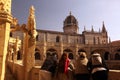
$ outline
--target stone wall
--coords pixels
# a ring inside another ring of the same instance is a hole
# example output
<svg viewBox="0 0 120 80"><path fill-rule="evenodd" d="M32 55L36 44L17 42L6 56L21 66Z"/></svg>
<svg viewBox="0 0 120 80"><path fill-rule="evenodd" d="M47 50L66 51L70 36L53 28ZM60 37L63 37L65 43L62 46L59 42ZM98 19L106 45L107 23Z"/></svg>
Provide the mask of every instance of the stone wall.
<svg viewBox="0 0 120 80"><path fill-rule="evenodd" d="M13 62L8 62L7 65L8 63L8 67L11 72L11 73L15 80L24 80L24 72L23 65L22 65L15 63L13 65Z"/></svg>
<svg viewBox="0 0 120 80"><path fill-rule="evenodd" d="M120 70L110 70L109 75L109 79L107 80L120 80Z"/></svg>
<svg viewBox="0 0 120 80"><path fill-rule="evenodd" d="M120 70L120 61L118 60L111 60L109 61L110 60L106 61L107 64L109 69Z"/></svg>
<svg viewBox="0 0 120 80"><path fill-rule="evenodd" d="M47 71L43 70L40 70L40 66L36 66L32 68L30 75L30 80L52 80L51 73ZM24 73L23 66L19 64L16 64L15 62L14 67L13 69L13 63L11 62L9 62L9 66L10 68L13 72L13 76L14 76L16 80L24 80ZM120 80L120 70L110 70L109 73L109 79L107 80Z"/></svg>

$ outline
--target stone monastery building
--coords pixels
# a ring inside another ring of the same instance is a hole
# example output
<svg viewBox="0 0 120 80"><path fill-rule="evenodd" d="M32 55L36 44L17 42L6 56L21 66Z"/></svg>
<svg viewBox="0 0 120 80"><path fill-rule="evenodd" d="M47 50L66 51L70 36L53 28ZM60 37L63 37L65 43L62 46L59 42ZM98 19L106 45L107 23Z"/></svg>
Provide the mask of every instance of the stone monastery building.
<svg viewBox="0 0 120 80"><path fill-rule="evenodd" d="M112 42L108 39L108 35L104 22L102 23L101 30L95 31L94 32L93 26L91 30L86 30L85 26L84 29L84 30L81 35L79 32L79 28L77 19L70 13L65 19L63 22L63 32L54 31L44 30L37 29L38 34L37 34L36 38L37 44L36 42L35 55L34 53L35 59L35 64L41 66L44 61L48 55L52 54L56 54L59 60L64 51L65 52L69 53L69 58L72 60L74 60L77 56L80 51L85 51L87 54L89 59L89 55L92 54L93 51L95 51L99 52L102 56L108 63L112 61L110 60L120 60L120 49L119 45L118 45L114 47L114 43L119 42L119 41ZM12 32L11 35L13 37L17 37L18 35L20 39L23 40L23 36L21 32L19 31L15 31L17 32ZM108 64L111 69L120 69L120 67L116 67L120 65L119 64L115 64L115 61L113 66L113 64ZM20 50L17 58L15 59L22 59L23 55L22 50Z"/></svg>
<svg viewBox="0 0 120 80"><path fill-rule="evenodd" d="M120 41L115 41L111 42L110 39L108 42L108 35L104 22L102 23L101 30L97 31L94 31L93 27L88 31L84 26L84 30L81 34L77 31L79 31L78 21L77 20L71 13L67 16L63 22L63 32L44 30L36 29L35 12L35 10L33 6L31 6L29 11L28 18L28 22L25 24L17 24L20 22L17 19L12 16L11 12L12 6L11 8L12 0L0 0L0 80L49 80L51 79L50 74L51 76L51 73L40 70L40 68L44 61L48 56L52 54L56 54L58 60L60 59L61 55L65 52L69 53L69 58L74 61L76 58L79 52L84 51L86 52L88 58L89 58L91 54L95 51L99 52L108 65L109 69L114 69L118 71L110 71L109 78L109 80L120 80L119 75L120 71ZM46 74L48 79L44 79L42 78L46 78Z"/></svg>

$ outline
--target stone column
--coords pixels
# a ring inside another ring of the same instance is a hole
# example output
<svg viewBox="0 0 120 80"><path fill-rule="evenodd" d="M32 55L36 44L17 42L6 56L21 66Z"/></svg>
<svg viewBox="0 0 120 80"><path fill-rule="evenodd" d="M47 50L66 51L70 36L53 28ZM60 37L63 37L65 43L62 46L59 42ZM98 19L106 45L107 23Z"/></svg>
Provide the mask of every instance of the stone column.
<svg viewBox="0 0 120 80"><path fill-rule="evenodd" d="M11 12L11 0L0 0L0 80L4 80L5 76L5 67L6 69L5 64L7 52L8 43L9 39L10 29L10 25L12 21Z"/></svg>
<svg viewBox="0 0 120 80"><path fill-rule="evenodd" d="M58 54L58 59L60 59L63 53L63 42L60 42L60 48Z"/></svg>
<svg viewBox="0 0 120 80"><path fill-rule="evenodd" d="M77 59L78 51L78 44L76 44L75 47L75 54L73 54L75 59L76 57Z"/></svg>

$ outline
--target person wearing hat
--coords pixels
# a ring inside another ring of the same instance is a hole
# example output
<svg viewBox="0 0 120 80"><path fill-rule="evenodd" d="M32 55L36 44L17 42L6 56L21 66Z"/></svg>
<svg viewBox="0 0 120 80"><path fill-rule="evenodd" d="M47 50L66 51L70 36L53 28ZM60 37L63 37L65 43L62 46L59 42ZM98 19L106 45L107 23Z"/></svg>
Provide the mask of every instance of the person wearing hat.
<svg viewBox="0 0 120 80"><path fill-rule="evenodd" d="M87 69L87 65L88 61L87 56L85 52L80 52L77 59L75 60L74 64L75 70L74 68L75 78L77 80L89 80L90 76L89 71Z"/></svg>
<svg viewBox="0 0 120 80"><path fill-rule="evenodd" d="M102 59L100 54L95 52L95 53L92 54L90 59L89 60L87 65L88 69L90 72L93 80L108 80L108 72L109 70L103 59Z"/></svg>

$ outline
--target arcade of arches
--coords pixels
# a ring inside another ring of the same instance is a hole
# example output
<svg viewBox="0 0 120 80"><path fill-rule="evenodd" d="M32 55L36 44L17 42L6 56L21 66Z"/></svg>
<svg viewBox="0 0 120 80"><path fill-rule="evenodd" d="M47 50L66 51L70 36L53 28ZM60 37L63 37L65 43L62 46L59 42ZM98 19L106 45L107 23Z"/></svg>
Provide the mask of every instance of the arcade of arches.
<svg viewBox="0 0 120 80"><path fill-rule="evenodd" d="M63 51L60 51L61 48L53 48L55 47L49 48L47 50L47 47L45 51L41 51L43 50L41 48L37 46L35 50L34 56L35 60L35 65L39 66L42 65L42 64L46 58L47 56L52 55L56 55L59 60L60 58L62 54L62 53L67 52L69 54L69 58L72 60L74 60L77 56L79 53L79 52L83 51L81 52L86 52L88 59L89 57L89 55L96 51L100 53L104 60L105 58L106 62L110 62L109 61L113 62L117 61L117 63L119 59L120 61L120 47L114 47L114 49L111 49L111 51L114 53L110 53L110 50L106 49L105 48L101 49L103 48L91 48L93 49L89 48L85 48L77 49L77 50L76 52L74 48L64 48ZM18 60L22 60L22 59L24 55L20 52L22 51L18 51L17 54L16 59ZM13 59L15 55L12 53L9 55L12 57L8 59L14 60ZM112 67L116 68L111 64L109 64L111 69L112 68L114 68ZM120 69L118 68L117 68L115 69ZM46 53L43 53L44 52Z"/></svg>
<svg viewBox="0 0 120 80"><path fill-rule="evenodd" d="M113 60L120 60L120 49L116 50L114 56L112 55L114 54L111 54L107 51L101 49L97 49L93 51L92 50L91 54L96 51L96 52L100 53L102 57L106 60L109 60L109 58ZM42 60L43 59L42 55L43 56L40 51L40 50L36 48L35 51L35 55L34 53L35 59L36 60ZM74 50L69 49L65 49L63 52L63 53L66 52L69 54L69 57L71 60L74 59L77 54L75 55L73 51ZM50 50L49 48L46 52L46 57L50 55L55 54L57 55L57 59L58 58L58 54L57 50L56 50L52 48ZM21 60L22 59L22 55L20 51L18 51L17 54L17 60ZM87 56L88 55L90 54L87 54L87 51L83 50L84 49L80 49L79 48L78 53L81 52L86 52ZM13 54L11 54L12 58L13 60Z"/></svg>

